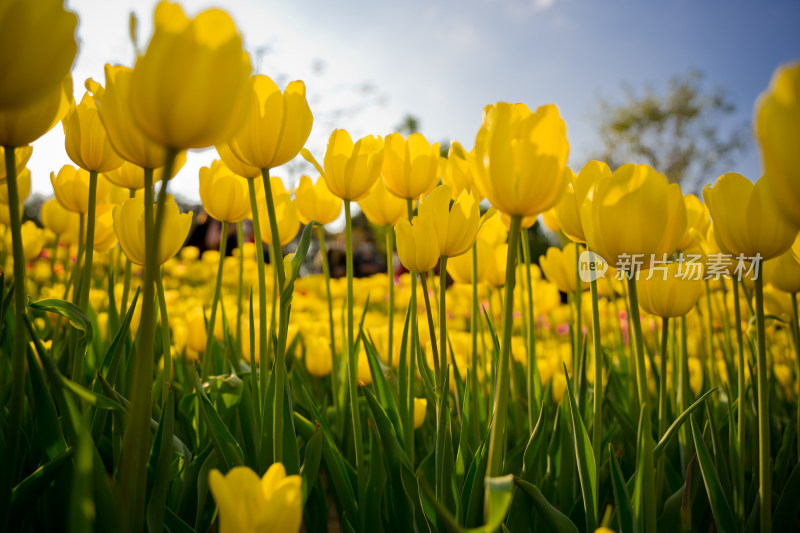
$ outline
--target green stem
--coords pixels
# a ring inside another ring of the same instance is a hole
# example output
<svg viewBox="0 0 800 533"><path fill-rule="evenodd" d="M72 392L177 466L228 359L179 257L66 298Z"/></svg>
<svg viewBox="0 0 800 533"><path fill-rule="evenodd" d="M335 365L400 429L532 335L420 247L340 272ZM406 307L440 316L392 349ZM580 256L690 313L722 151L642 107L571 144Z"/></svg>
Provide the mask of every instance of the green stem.
<svg viewBox="0 0 800 533"><path fill-rule="evenodd" d="M87 220L85 258L83 271L80 300L80 308L85 312L87 311L89 295L91 284L95 227L96 217L96 196L98 175L97 171L89 171L89 191Z"/></svg>
<svg viewBox="0 0 800 533"><path fill-rule="evenodd" d="M9 407L8 440L9 460L2 476L3 481L2 490L5 495L2 501L9 502L11 485L15 482L15 474L18 468L18 456L24 400L25 372L25 352L28 343L24 317L26 313L25 272L26 267L21 234L21 220L19 196L16 171L15 147L5 146L5 161L9 204L8 204L12 242L14 282L14 297L15 309L11 387L12 389ZM8 503L4 503L0 505L4 519Z"/></svg>
<svg viewBox="0 0 800 533"><path fill-rule="evenodd" d="M539 404L541 394L541 384L539 376L536 352L535 319L533 302L530 245L527 230L523 230L521 236L523 257L525 264L527 303L527 326L529 333L527 355L527 392L529 429L532 433L538 416Z"/></svg>
<svg viewBox="0 0 800 533"><path fill-rule="evenodd" d="M338 390L339 382L339 367L338 360L335 349L335 335L332 298L330 278L330 268L325 245L325 231L323 226L319 226L317 231L322 265L323 275L325 283L328 312L329 330L329 343L332 362L332 371L331 380L333 403L335 411L338 404L339 394Z"/></svg>
<svg viewBox="0 0 800 533"><path fill-rule="evenodd" d="M602 415L603 395L604 391L603 386L603 358L598 296L597 282L593 277L590 284L592 303L592 333L594 349L594 389L593 406L592 429L592 443L596 464L602 464ZM597 486L600 487L600 476L599 469L597 469ZM599 508L600 502L597 503Z"/></svg>
<svg viewBox="0 0 800 533"><path fill-rule="evenodd" d="M346 259L347 293L347 335L348 371L351 415L353 424L355 456L359 482L361 487L364 474L364 464L363 447L358 396L358 363L354 340L353 292L353 252L351 206L349 198L344 200L346 231ZM360 499L358 503L363 503Z"/></svg>
<svg viewBox="0 0 800 533"><path fill-rule="evenodd" d="M392 229L390 224L386 224L385 229L385 239L388 285L388 301L387 305L388 311L388 343L387 360L390 368L393 364L393 334L394 312L394 284L393 253L394 249L392 235ZM326 256L325 261L328 261Z"/></svg>
<svg viewBox="0 0 800 533"><path fill-rule="evenodd" d="M228 221L222 221L220 241L218 266L212 303L209 321L207 325L207 340L205 350L205 359L204 370L213 372L212 348L213 344L216 315L216 311L220 300L223 275L223 267L227 242Z"/></svg>
<svg viewBox="0 0 800 533"><path fill-rule="evenodd" d="M759 514L761 532L771 532L772 507L771 502L771 463L769 401L769 379L768 375L765 330L765 320L763 300L763 279L760 275L755 278L755 289L757 328L758 335L757 354L757 389L758 411L759 453L759 497L760 507Z"/></svg>
<svg viewBox="0 0 800 533"><path fill-rule="evenodd" d="M236 222L238 255L238 278L237 301L236 336L237 353L242 354L242 321L243 311L242 307L243 293L244 249L244 239L242 222ZM251 371L255 371L254 367Z"/></svg>
<svg viewBox="0 0 800 533"><path fill-rule="evenodd" d="M470 327L472 340L471 353L471 359L470 400L471 404L473 433L474 442L480 442L480 421L481 417L479 404L478 347L478 331L480 315L478 289L478 259L477 244L473 244L471 253L472 257L472 282L471 323Z"/></svg>
<svg viewBox="0 0 800 533"><path fill-rule="evenodd" d="M706 319L707 333L706 344L707 356L707 360L709 375L709 387L714 387L716 383L716 367L715 363L716 359L714 352L713 331L714 333L713 322L712 295L710 289L708 280L705 280L706 308L707 315Z"/></svg>
<svg viewBox="0 0 800 533"><path fill-rule="evenodd" d="M638 296L635 276L627 276L628 295L630 302L630 314L635 340L635 354L637 381L638 400L640 406L647 403L648 392L647 383L644 346L638 300Z"/></svg>
<svg viewBox="0 0 800 533"><path fill-rule="evenodd" d="M127 312L127 304L129 296L131 277L131 263L126 256L125 261L122 296L120 306L120 311L119 316L124 317ZM131 188L129 192L131 198L135 197L136 189ZM125 255L122 253L121 257Z"/></svg>
<svg viewBox="0 0 800 533"><path fill-rule="evenodd" d="M440 363L440 356L436 336L436 330L433 318L432 309L427 286L426 275L422 273L419 275L426 311L427 320L431 344L431 349L434 366L435 385L437 389L437 397L441 391L442 377Z"/></svg>
<svg viewBox="0 0 800 533"><path fill-rule="evenodd" d="M662 328L659 381L658 435L659 439L664 436L667 426L667 368L668 352L669 330L669 317L662 317ZM656 500L660 502L664 483L665 456L662 454L657 463L656 478Z"/></svg>
<svg viewBox="0 0 800 533"><path fill-rule="evenodd" d="M498 362L498 368L497 391L494 398L493 419L490 437L487 477L497 477L503 473L503 454L505 445L506 415L510 381L510 354L513 317L513 297L515 281L515 263L521 224L521 216L512 214L510 223L509 238L505 282L505 294L502 319L503 333L500 358Z"/></svg>
<svg viewBox="0 0 800 533"><path fill-rule="evenodd" d="M446 284L447 276L446 267L448 257L442 256L440 260L439 303L439 348L441 380L440 387L442 397L449 393L444 386L445 380L448 375L447 352L447 339L446 324L447 320L446 303Z"/></svg>
<svg viewBox="0 0 800 533"><path fill-rule="evenodd" d="M277 272L278 282L278 287L282 289L285 279L285 274L282 267L282 261L281 244L278 227L270 178L269 175L269 169L261 169L263 183L270 226L272 243L271 246L271 263Z"/></svg>
<svg viewBox="0 0 800 533"><path fill-rule="evenodd" d="M254 240L256 245L259 299L259 342L258 351L260 386L261 394L266 395L267 390L265 366L266 362L267 334L267 323L266 312L267 306L265 272L265 267L263 253L263 244L261 235L255 184L254 179L248 179L251 208L251 214L253 225ZM266 471L267 465L262 456L260 463L260 471ZM263 434L264 418L267 410L261 408L262 416L261 422ZM262 397L258 405L265 404L266 397ZM251 368L251 372L255 372L255 368Z"/></svg>
<svg viewBox="0 0 800 533"><path fill-rule="evenodd" d="M739 462L736 469L737 474L736 487L736 510L740 522L745 523L745 499L744 495L745 487L744 457L746 422L746 393L745 370L744 343L741 321L740 297L737 276L731 276L734 295L734 318L735 322L738 353L738 409L737 434L739 453ZM800 420L800 410L798 415Z"/></svg>
<svg viewBox="0 0 800 533"><path fill-rule="evenodd" d="M572 369L573 376L577 376L579 371L580 361L583 341L582 343L582 288L580 276L580 245L575 243L575 289L574 299L575 307L575 333L574 337L575 341L574 352L573 371Z"/></svg>
<svg viewBox="0 0 800 533"><path fill-rule="evenodd" d="M796 373L797 379L800 379L800 325L798 325L798 312L797 293L791 293L793 314L792 319L792 328L793 344L795 349ZM800 396L797 399L797 427L800 428ZM798 456L800 458L800 434L797 438Z"/></svg>
<svg viewBox="0 0 800 533"><path fill-rule="evenodd" d="M123 448L125 452L120 469L118 501L127 503L122 508L123 517L122 524L125 531L141 531L143 527L146 490L147 464L150 447L150 428L154 358L153 346L154 336L155 279L158 274L157 254L160 235L159 226L163 212L163 206L168 182L164 181L159 196L159 203L154 220L153 213L153 169L145 169L144 204L145 266L142 296L142 308L136 357L133 362L133 373L130 392L132 406L124 438ZM164 170L165 177L171 174L177 152L173 149L167 149Z"/></svg>
<svg viewBox="0 0 800 533"><path fill-rule="evenodd" d="M56 271L58 251L59 249L60 236L56 234L51 253L51 285L54 285L56 281Z"/></svg>
<svg viewBox="0 0 800 533"><path fill-rule="evenodd" d="M159 270L155 279L159 306L159 310L161 317L162 353L163 359L163 378L162 382L167 385L171 382L172 374L171 347L171 343L168 316L165 294L163 285L162 274ZM162 386L162 406L166 404L169 388L168 386Z"/></svg>
<svg viewBox="0 0 800 533"><path fill-rule="evenodd" d="M79 225L78 248L75 265L73 267L73 272L72 276L74 284L72 299L74 304L79 305L81 292L82 274L83 273L82 266L84 258L85 240L85 235L86 215L83 213L79 213Z"/></svg>

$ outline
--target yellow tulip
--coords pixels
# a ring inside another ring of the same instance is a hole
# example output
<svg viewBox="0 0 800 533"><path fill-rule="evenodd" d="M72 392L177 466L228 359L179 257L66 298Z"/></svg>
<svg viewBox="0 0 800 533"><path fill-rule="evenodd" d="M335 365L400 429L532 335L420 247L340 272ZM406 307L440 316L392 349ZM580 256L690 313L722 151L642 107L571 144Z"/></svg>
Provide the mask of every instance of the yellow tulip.
<svg viewBox="0 0 800 533"><path fill-rule="evenodd" d="M662 261L665 254L670 254L675 251L686 227L686 215L683 197L678 184L669 184L665 176L646 165L627 164L619 168L609 177L603 177L596 182L581 207L581 222L589 249L599 254L612 267L623 270L630 270L632 263L624 259L638 254L637 262L642 261L642 269L649 268L652 259Z"/></svg>
<svg viewBox="0 0 800 533"><path fill-rule="evenodd" d="M296 205L300 220L303 224L307 224L313 220L324 225L336 220L341 212L342 204L342 200L331 193L326 184L324 178L318 178L316 183L312 183L310 177L306 176L302 176L295 192Z"/></svg>
<svg viewBox="0 0 800 533"><path fill-rule="evenodd" d="M401 219L395 227L395 232L398 256L403 266L411 272L419 274L425 273L436 265L440 256L439 246L434 219L430 216L416 216L411 223L406 219Z"/></svg>
<svg viewBox="0 0 800 533"><path fill-rule="evenodd" d="M27 221L21 225L21 235L23 247L23 255L26 261L31 261L39 255L45 243L45 236L44 231L40 228L32 221ZM6 250L12 250L12 243L11 232L6 232L4 241L5 241Z"/></svg>
<svg viewBox="0 0 800 533"><path fill-rule="evenodd" d="M369 222L379 226L394 225L402 218L406 218L408 210L406 201L389 192L383 180L378 178L367 195L358 200L358 204Z"/></svg>
<svg viewBox="0 0 800 533"><path fill-rule="evenodd" d="M776 203L783 212L796 226L800 227L800 152L798 148L800 144L800 61L779 67L774 73L769 88L760 97L756 105L755 128L756 137L761 149L766 178L770 183Z"/></svg>
<svg viewBox="0 0 800 533"><path fill-rule="evenodd" d="M414 429L420 428L424 423L426 417L427 409L427 399L423 398L414 398L414 410L413 419Z"/></svg>
<svg viewBox="0 0 800 533"><path fill-rule="evenodd" d="M223 162L216 160L208 167L202 167L199 172L199 192L203 206L210 216L222 222L236 223L250 216L250 206L248 185L245 179L231 172Z"/></svg>
<svg viewBox="0 0 800 533"><path fill-rule="evenodd" d="M571 178L567 185L564 195L555 208L555 215L562 232L573 241L579 243L586 243L586 239L580 216L581 207L594 184L602 179L611 177L612 173L606 162L596 161L589 161L576 176L571 170L566 174Z"/></svg>
<svg viewBox="0 0 800 533"><path fill-rule="evenodd" d="M19 202L21 204L26 200L30 193L31 187L31 174L29 169L25 168L17 171L17 182ZM9 204L8 189L4 178L0 184L0 204ZM2 159L2 165L6 162Z"/></svg>
<svg viewBox="0 0 800 533"><path fill-rule="evenodd" d="M275 211L278 228L278 233L280 240L280 245L283 246L291 242L299 232L300 222L296 206L288 194L278 191L273 188L273 194ZM272 238L271 227L267 213L266 201L259 203L258 207L259 215L261 222L260 226L262 241L267 244L272 245Z"/></svg>
<svg viewBox="0 0 800 533"><path fill-rule="evenodd" d="M104 173L103 176L113 184L124 189L144 189L144 169L139 165L125 161L120 167L114 170ZM171 174L169 179L173 179L186 162L186 152L183 151L178 153L174 162ZM164 167L154 168L153 175L153 183L163 180Z"/></svg>
<svg viewBox="0 0 800 533"><path fill-rule="evenodd" d="M6 146L21 147L29 144L45 134L64 118L73 105L72 82L71 76L69 74L61 80L61 84L47 92L43 97L23 107L0 110L0 145Z"/></svg>
<svg viewBox="0 0 800 533"><path fill-rule="evenodd" d="M697 250L699 246L695 235L706 235L710 224L710 218L708 209L704 203L696 196L692 194L684 195L684 200L687 219L686 231L677 246L677 250L683 251L692 250Z"/></svg>
<svg viewBox="0 0 800 533"><path fill-rule="evenodd" d="M463 190L451 207L450 202L453 190L447 185L440 185L425 197L420 204L418 211L421 217L430 216L434 221L434 231L436 232L440 255L446 257L456 257L470 250L479 229L480 213L478 202L467 190Z"/></svg>
<svg viewBox="0 0 800 533"><path fill-rule="evenodd" d="M79 215L75 212L65 209L55 197L42 204L40 216L43 226L60 237L68 233L74 231L77 235L79 223Z"/></svg>
<svg viewBox="0 0 800 533"><path fill-rule="evenodd" d="M106 64L105 69L106 88L90 79L86 83L87 89L92 93L109 142L120 157L135 167L157 169L165 165L166 149L162 146L146 137L134 122L130 107L132 70L128 67ZM174 164L172 178L185 162L185 153L181 152ZM135 186L119 185L129 188L143 188L142 172L140 168L136 182L142 185ZM154 181L162 178L157 176Z"/></svg>
<svg viewBox="0 0 800 533"><path fill-rule="evenodd" d="M480 194L477 188L474 184L475 178L474 176L475 172L474 162L471 154L465 151L463 147L457 141L453 141L449 149L447 158L442 158L442 163L444 167L442 174L442 183L451 187L456 195L460 194L464 190L472 191L476 196Z"/></svg>
<svg viewBox="0 0 800 533"><path fill-rule="evenodd" d="M561 226L556 214L556 208L552 208L542 213L542 220L545 226L553 232L558 234L562 230Z"/></svg>
<svg viewBox="0 0 800 533"><path fill-rule="evenodd" d="M539 263L542 271L548 280L556 286L562 292L570 294L576 292L576 269L578 268L577 257L577 244L570 242L561 249L554 247L548 248L545 255L540 257ZM589 289L589 284L581 281L581 291Z"/></svg>
<svg viewBox="0 0 800 533"><path fill-rule="evenodd" d="M145 206L143 197L136 197L128 200L121 206L113 206L113 224L116 235L125 254L131 262L143 266L145 262L144 219ZM192 224L192 212L181 214L173 196L168 194L165 199L162 223L160 229L159 248L156 255L156 264L161 265L176 254L180 249L187 237Z"/></svg>
<svg viewBox="0 0 800 533"><path fill-rule="evenodd" d="M565 125L555 105L541 106L534 114L523 104L498 103L484 108L484 119L475 141L474 155L477 163L476 185L484 196L499 210L509 215L536 216L557 205L565 186L565 171L569 148Z"/></svg>
<svg viewBox="0 0 800 533"><path fill-rule="evenodd" d="M472 263L473 259L471 251L459 256L452 258L447 261L447 271L456 283L471 284L473 275ZM486 241L478 238L475 243L477 247L477 283L483 283L488 281L491 272L494 267L493 246Z"/></svg>
<svg viewBox="0 0 800 533"><path fill-rule="evenodd" d="M779 290L790 293L796 293L800 292L800 265L792 249L771 260L764 262L762 271L765 283L769 283ZM800 247L800 233L794 241L794 245Z"/></svg>
<svg viewBox="0 0 800 533"><path fill-rule="evenodd" d="M216 149L221 159L230 170L241 177L251 179L261 176L261 170L258 168L247 164L234 154L228 144L221 144L216 146Z"/></svg>
<svg viewBox="0 0 800 533"><path fill-rule="evenodd" d="M439 170L440 148L439 143L429 144L423 135L416 133L409 135L407 141L398 133L393 133L384 139L384 151L382 167L382 175L388 190L400 198L409 199L415 199L428 192L435 186L439 179Z"/></svg>
<svg viewBox="0 0 800 533"><path fill-rule="evenodd" d="M9 205L0 203L0 223L5 227L10 226L10 222L11 218L10 219ZM22 209L20 204L19 214L20 220L22 216Z"/></svg>
<svg viewBox="0 0 800 533"><path fill-rule="evenodd" d="M32 146L16 147L15 154L16 174L18 178L23 171L32 154ZM5 185L6 174L5 161L5 147L0 146L0 168L0 191L0 195L7 195L7 188ZM9 203L6 201L2 201L1 203ZM7 196L1 196L4 198Z"/></svg>
<svg viewBox="0 0 800 533"><path fill-rule="evenodd" d="M379 137L369 136L363 138L354 143L348 132L342 129L333 130L329 140L324 158L324 170L307 150L303 150L303 156L314 164L325 180L330 191L335 195L344 200L356 201L367 195L379 177L384 156L384 143Z"/></svg>
<svg viewBox="0 0 800 533"><path fill-rule="evenodd" d="M493 213L484 216L479 230L476 239L485 241L494 247L495 246L506 242L508 237L508 228L504 225L498 212L494 211Z"/></svg>
<svg viewBox="0 0 800 533"><path fill-rule="evenodd" d="M302 478L298 475L287 476L283 463L274 463L260 479L254 471L247 467L240 466L232 468L224 477L217 469L211 470L208 480L209 487L219 509L219 533L238 533L242 532L265 533L276 531L294 533L299 531L302 523Z"/></svg>
<svg viewBox="0 0 800 533"><path fill-rule="evenodd" d="M313 118L305 96L305 84L301 81L290 82L283 94L271 79L261 74L251 78L251 91L249 112L242 128L229 142L230 149L237 157L249 165L262 169L271 169L282 165L293 159L300 151L308 137L312 128Z"/></svg>
<svg viewBox="0 0 800 533"><path fill-rule="evenodd" d="M311 375L315 377L321 378L329 375L332 369L332 360L330 347L327 340L322 337L315 335L304 336L305 350L305 362L306 368Z"/></svg>
<svg viewBox="0 0 800 533"><path fill-rule="evenodd" d="M526 216L521 219L521 229L527 229L533 226L539 217L535 216ZM499 219L502 223L506 231L510 231L511 217L505 213L499 211ZM544 213L547 213L551 210L549 210Z"/></svg>
<svg viewBox="0 0 800 533"><path fill-rule="evenodd" d="M641 273L636 281L639 303L642 309L651 314L664 318L671 318L683 316L693 309L697 302L704 292L704 284L701 276L686 275L685 266L678 263L669 263L664 270L651 269L647 274Z"/></svg>
<svg viewBox="0 0 800 533"><path fill-rule="evenodd" d="M96 213L95 224L94 243L93 248L96 253L102 253L107 252L117 244L117 238L114 229L113 213L114 205L106 203L97 206Z"/></svg>
<svg viewBox="0 0 800 533"><path fill-rule="evenodd" d="M74 36L78 20L75 14L64 9L63 0L5 0L0 7L0 70L3 74L3 82L0 86L0 109L18 109L38 101L57 88L63 79L69 72L77 52L77 44Z"/></svg>
<svg viewBox="0 0 800 533"><path fill-rule="evenodd" d="M190 20L178 4L162 1L155 8L153 36L144 54L137 59L130 81L130 108L135 122L147 137L161 145L176 150L205 147L226 142L236 133L245 117L249 101L251 65L247 54L242 47L242 39L228 13L218 9L208 9Z"/></svg>
<svg viewBox="0 0 800 533"><path fill-rule="evenodd" d="M723 252L736 256L755 257L760 254L762 260L768 260L778 256L790 248L797 234L797 230L789 220L778 210L763 178L754 184L740 174L728 173L718 178L714 186L706 186L703 190L703 195L714 223L714 233L717 243Z"/></svg>
<svg viewBox="0 0 800 533"><path fill-rule="evenodd" d="M111 145L109 138L100 119L96 103L87 91L83 97L80 103L72 109L62 122L65 136L65 143L66 151L71 160L80 167L88 171L107 172L118 168L123 161Z"/></svg>
<svg viewBox="0 0 800 533"><path fill-rule="evenodd" d="M495 244L490 256L493 263L493 265L489 270L489 275L488 282L495 287L501 287L505 285L505 281L507 265L508 244L505 243Z"/></svg>
<svg viewBox="0 0 800 533"><path fill-rule="evenodd" d="M83 169L77 169L69 165L64 165L57 175L51 171L51 181L56 197L63 207L71 211L79 213L87 213L89 208L89 173ZM97 202L102 203L106 200L108 193L108 184L105 178L98 177L96 194Z"/></svg>

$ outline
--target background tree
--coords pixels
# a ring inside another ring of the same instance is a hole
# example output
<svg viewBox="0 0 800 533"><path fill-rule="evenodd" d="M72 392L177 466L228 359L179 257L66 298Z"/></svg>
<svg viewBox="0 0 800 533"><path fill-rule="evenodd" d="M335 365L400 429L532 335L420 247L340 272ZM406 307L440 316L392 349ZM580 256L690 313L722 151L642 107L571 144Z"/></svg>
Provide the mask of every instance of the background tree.
<svg viewBox="0 0 800 533"><path fill-rule="evenodd" d="M646 163L664 173L671 182L679 183L688 191L696 191L704 183L714 178L725 167L729 166L746 148L750 136L749 125L732 123L731 118L736 108L724 88L709 89L703 86L703 72L691 70L684 75L675 76L668 82L666 91L661 93L648 86L643 93L628 86L623 87L626 96L622 103L603 98L599 99L599 135L604 149L597 158L606 161L613 169L626 162Z"/></svg>

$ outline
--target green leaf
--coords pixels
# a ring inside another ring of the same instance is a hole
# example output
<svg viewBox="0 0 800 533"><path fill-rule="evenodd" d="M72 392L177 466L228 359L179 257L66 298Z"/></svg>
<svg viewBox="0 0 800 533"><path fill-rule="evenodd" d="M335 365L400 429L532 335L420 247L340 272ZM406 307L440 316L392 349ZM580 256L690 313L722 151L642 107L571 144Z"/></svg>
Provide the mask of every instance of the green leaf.
<svg viewBox="0 0 800 533"><path fill-rule="evenodd" d="M797 497L800 492L800 464L796 465L788 479L779 497L773 517L773 531L790 531L795 527L797 515L800 508L800 498Z"/></svg>
<svg viewBox="0 0 800 533"><path fill-rule="evenodd" d="M294 256L292 259L292 271L290 279L286 280L285 287L281 290L280 298L282 303L287 303L291 301L295 282L298 276L303 261L307 254L310 244L314 227L321 225L315 221L310 221L304 228ZM283 268L283 264L278 267Z"/></svg>
<svg viewBox="0 0 800 533"><path fill-rule="evenodd" d="M38 362L33 355L29 347L26 351L28 367L30 375L34 413L34 418L41 447L50 460L61 454L68 448L63 435L53 399L46 385L42 371ZM40 357L47 357L46 353L31 324L28 316L24 315L27 327L38 351L41 350Z"/></svg>
<svg viewBox="0 0 800 533"><path fill-rule="evenodd" d="M174 432L174 391L168 386L168 392L160 423L154 439L149 464L149 471L152 482L147 510L146 522L150 533L160 533L164 527L172 454L172 448L171 443Z"/></svg>
<svg viewBox="0 0 800 533"><path fill-rule="evenodd" d="M684 411L669 427L658 443L653 449L653 455L656 460L663 454L672 437L676 434L682 425L695 410L702 405L702 404L708 396L717 390L716 387L707 391Z"/></svg>
<svg viewBox="0 0 800 533"><path fill-rule="evenodd" d="M596 530L598 512L597 507L597 472L594 454L591 443L576 402L571 380L564 365L564 372L567 384L574 448L577 458L578 470L585 510L587 531L592 531Z"/></svg>
<svg viewBox="0 0 800 533"><path fill-rule="evenodd" d="M635 530L634 513L632 504L622 472L618 461L614 452L613 445L609 443L610 470L612 487L615 505L615 510L618 522L620 533L633 533Z"/></svg>
<svg viewBox="0 0 800 533"><path fill-rule="evenodd" d="M691 428L698 461L715 521L718 531L733 532L739 530L738 524L726 498L721 484L713 465L712 459L704 442L702 434L692 416L691 421Z"/></svg>
<svg viewBox="0 0 800 533"><path fill-rule="evenodd" d="M474 528L466 529L460 527L447 509L436 498L433 492L424 479L420 478L421 495L432 508L445 530L449 532L492 533L499 529L508 512L511 503L514 486L514 478L512 474L507 476L486 478L486 501L487 511L485 524Z"/></svg>
<svg viewBox="0 0 800 533"><path fill-rule="evenodd" d="M306 444L304 455L304 461L300 473L303 479L303 505L305 506L312 489L316 483L319 473L322 451L323 432L320 428L319 424L317 424L313 434Z"/></svg>
<svg viewBox="0 0 800 533"><path fill-rule="evenodd" d="M224 462L226 472L235 466L243 465L243 454L239 445L230 431L220 417L216 409L207 396L197 374L196 370L192 369L190 373L194 381L194 385L198 393L199 405L200 412L209 430L212 442L217 452L219 459Z"/></svg>
<svg viewBox="0 0 800 533"><path fill-rule="evenodd" d="M553 531L559 533L579 533L578 529L570 519L550 504L541 492L535 485L520 479L515 479L516 484L530 499L537 513L537 519L541 519L548 527L545 531Z"/></svg>
<svg viewBox="0 0 800 533"><path fill-rule="evenodd" d="M10 501L10 516L18 516L23 513L25 508L33 504L36 500L55 478L64 466L73 456L74 448L69 447L46 463L35 470L12 489Z"/></svg>
<svg viewBox="0 0 800 533"><path fill-rule="evenodd" d="M538 418L527 444L523 456L523 467L519 477L523 480L528 482L532 482L535 475L536 465L544 438L545 401L543 401ZM529 528L530 516L530 507L525 500L527 500L522 490L515 490L509 512L507 524L512 531L521 531Z"/></svg>
<svg viewBox="0 0 800 533"><path fill-rule="evenodd" d="M384 366L381 362L377 354L371 341L362 336L365 349L371 372L373 385L376 394L387 415L392 423L399 440L403 443L404 439L400 418L395 399L387 382L384 372Z"/></svg>

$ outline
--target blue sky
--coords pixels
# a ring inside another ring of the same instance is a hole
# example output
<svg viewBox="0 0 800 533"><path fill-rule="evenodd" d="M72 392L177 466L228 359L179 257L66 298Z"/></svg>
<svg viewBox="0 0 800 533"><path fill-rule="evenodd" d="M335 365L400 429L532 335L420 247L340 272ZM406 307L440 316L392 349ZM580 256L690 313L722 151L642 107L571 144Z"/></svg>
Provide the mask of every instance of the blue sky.
<svg viewBox="0 0 800 533"><path fill-rule="evenodd" d="M749 124L755 99L767 85L774 69L781 63L800 58L800 2L789 0L754 2L737 1L667 0L652 2L628 0L512 0L369 2L242 0L212 2L187 0L181 3L190 15L204 8L223 4L236 20L260 73L274 77L282 85L293 79L305 80L315 122L308 147L319 156L333 127L345 127L355 136L390 133L407 112L420 118L422 132L432 141L456 139L471 148L484 105L498 101L521 101L533 108L546 103L557 103L567 123L572 165L580 165L599 147L596 135L597 97L621 98L622 85L664 87L669 78L695 67L705 73L706 87L725 87L738 108L732 122ZM82 18L78 30L81 48L73 70L77 101L82 96L85 77L102 81L105 62L132 65L134 52L128 37L128 12L135 11L140 19L139 40L143 46L149 38L154 2L70 0L66 4ZM69 163L63 147L63 131L60 126L36 143L31 164L35 192L50 193L49 172ZM197 169L214 159L212 150L190 155L188 164L170 186L175 193L197 200ZM730 169L755 179L760 172L759 155L753 145ZM286 174L295 174L305 168L298 161Z"/></svg>

